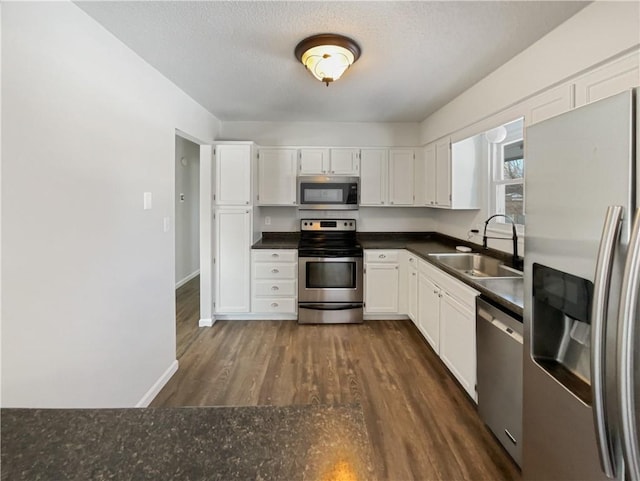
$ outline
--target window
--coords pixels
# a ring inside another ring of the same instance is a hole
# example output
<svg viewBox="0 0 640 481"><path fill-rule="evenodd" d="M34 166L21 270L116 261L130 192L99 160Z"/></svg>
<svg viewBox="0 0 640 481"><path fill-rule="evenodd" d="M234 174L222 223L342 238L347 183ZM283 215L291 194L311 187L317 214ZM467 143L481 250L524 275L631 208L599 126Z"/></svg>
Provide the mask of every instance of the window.
<svg viewBox="0 0 640 481"><path fill-rule="evenodd" d="M512 218L516 224L524 226L525 222L524 207L524 167L523 119L519 119L487 132L487 139L489 143L489 154L491 169L490 196L490 212L504 214ZM497 224L504 224L509 222L503 218L495 218Z"/></svg>

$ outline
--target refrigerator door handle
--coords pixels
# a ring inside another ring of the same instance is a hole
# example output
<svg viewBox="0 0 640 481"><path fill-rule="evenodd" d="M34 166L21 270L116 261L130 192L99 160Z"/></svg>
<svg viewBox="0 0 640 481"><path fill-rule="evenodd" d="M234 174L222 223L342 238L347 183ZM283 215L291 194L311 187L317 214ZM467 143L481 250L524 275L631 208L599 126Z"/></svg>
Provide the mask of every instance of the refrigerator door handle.
<svg viewBox="0 0 640 481"><path fill-rule="evenodd" d="M627 478L634 481L640 480L640 452L638 445L635 410L634 374L634 351L636 310L638 305L638 290L640 278L640 209L638 209L635 216L624 270L620 300L617 348L618 356L618 386L623 454L628 474Z"/></svg>
<svg viewBox="0 0 640 481"><path fill-rule="evenodd" d="M611 274L614 258L614 253L620 234L623 211L622 206L609 206L605 218L595 272L593 300L591 318L591 379L593 414L598 447L602 469L606 476L610 478L615 478L614 450L611 437L606 405L607 401L606 391L605 350L607 320Z"/></svg>

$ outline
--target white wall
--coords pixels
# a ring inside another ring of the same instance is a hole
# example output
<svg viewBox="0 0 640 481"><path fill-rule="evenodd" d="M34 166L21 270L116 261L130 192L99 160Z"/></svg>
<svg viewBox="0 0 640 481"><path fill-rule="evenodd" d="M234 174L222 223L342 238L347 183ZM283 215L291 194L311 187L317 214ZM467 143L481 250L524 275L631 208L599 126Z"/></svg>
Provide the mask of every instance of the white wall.
<svg viewBox="0 0 640 481"><path fill-rule="evenodd" d="M586 70L640 44L640 2L599 1L589 5L538 41L423 121L420 128L420 143L427 143L461 129Z"/></svg>
<svg viewBox="0 0 640 481"><path fill-rule="evenodd" d="M200 260L199 249L199 188L200 150L199 145L176 135L175 174L175 272L176 287L178 287L198 273Z"/></svg>
<svg viewBox="0 0 640 481"><path fill-rule="evenodd" d="M173 215L175 128L204 140L214 139L220 122L70 2L2 3L2 299L2 405L8 407L102 407L133 406L141 402L163 375L175 368L174 233L163 231L163 219ZM152 210L143 210L143 192L153 193Z"/></svg>
<svg viewBox="0 0 640 481"><path fill-rule="evenodd" d="M358 147L379 146L415 146L420 144L420 123L332 122L245 122L237 121L231 122L225 121L222 125L220 137L226 140L251 140L262 146L350 146Z"/></svg>
<svg viewBox="0 0 640 481"><path fill-rule="evenodd" d="M300 230L300 219L307 218L347 218L356 220L358 231L367 232L410 232L435 231L437 224L434 209L425 208L375 207L361 207L356 211L300 211L295 207L262 207L255 209L254 215L259 217L258 222L261 231L274 232L294 232ZM264 223L268 216L270 224Z"/></svg>

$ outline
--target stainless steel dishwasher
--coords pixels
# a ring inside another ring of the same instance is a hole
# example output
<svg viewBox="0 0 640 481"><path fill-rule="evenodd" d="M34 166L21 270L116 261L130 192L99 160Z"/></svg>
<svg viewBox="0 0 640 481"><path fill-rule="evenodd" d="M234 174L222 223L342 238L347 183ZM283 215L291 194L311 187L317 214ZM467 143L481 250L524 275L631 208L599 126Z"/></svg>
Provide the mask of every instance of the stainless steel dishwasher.
<svg viewBox="0 0 640 481"><path fill-rule="evenodd" d="M481 417L514 460L521 466L522 438L523 348L523 323L481 298L477 298L476 310L477 348L477 380L478 410Z"/></svg>

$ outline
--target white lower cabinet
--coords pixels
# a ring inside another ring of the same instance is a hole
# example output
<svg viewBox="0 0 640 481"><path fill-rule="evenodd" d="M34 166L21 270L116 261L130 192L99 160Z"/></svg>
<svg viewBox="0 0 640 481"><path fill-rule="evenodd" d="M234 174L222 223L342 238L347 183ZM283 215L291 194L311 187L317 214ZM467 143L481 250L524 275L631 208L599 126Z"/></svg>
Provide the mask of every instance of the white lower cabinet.
<svg viewBox="0 0 640 481"><path fill-rule="evenodd" d="M399 306L399 274L400 250L365 250L364 255L364 314L398 314Z"/></svg>
<svg viewBox="0 0 640 481"><path fill-rule="evenodd" d="M295 316L297 312L297 249L275 249L269 250L255 249L251 251L252 259L252 297L251 301L252 313L264 315L270 318L284 316Z"/></svg>
<svg viewBox="0 0 640 481"><path fill-rule="evenodd" d="M417 326L427 341L467 392L473 399L478 400L475 389L476 381L476 340L475 317L475 298L479 293L465 284L452 277L423 260L418 260L417 307Z"/></svg>
<svg viewBox="0 0 640 481"><path fill-rule="evenodd" d="M215 212L216 246L215 253L215 314L223 314L248 313L250 309L250 256L252 237L252 210L245 208L217 208Z"/></svg>

